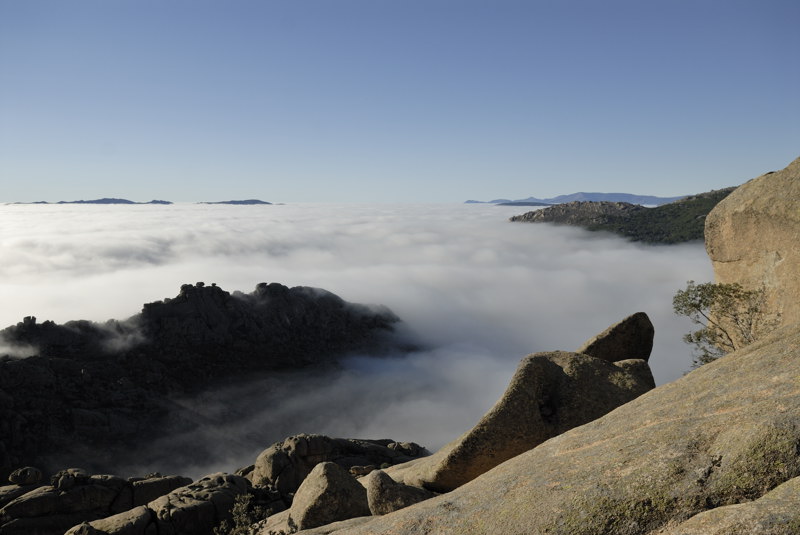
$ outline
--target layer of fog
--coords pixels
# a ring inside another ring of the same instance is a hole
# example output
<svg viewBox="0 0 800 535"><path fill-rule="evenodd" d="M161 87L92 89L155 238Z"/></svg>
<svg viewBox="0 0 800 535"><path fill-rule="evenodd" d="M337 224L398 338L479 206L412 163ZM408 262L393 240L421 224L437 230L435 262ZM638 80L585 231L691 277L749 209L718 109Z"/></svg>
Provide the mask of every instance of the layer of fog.
<svg viewBox="0 0 800 535"><path fill-rule="evenodd" d="M2 229L0 276L0 326L10 325L29 315L61 322L73 319L105 320L132 316L146 302L174 296L182 283L213 282L227 290L251 291L258 281L322 287L350 301L387 305L405 321L405 327L429 350L385 361L355 355L335 377L284 380L281 385L254 384L209 393L203 402L186 402L202 421L215 422L206 434L181 437L176 443L214 442L215 468L230 470L252 462L257 449L288 434L302 432L415 441L434 450L470 427L502 393L520 358L531 352L559 349L571 350L615 321L637 311L647 311L657 330L651 365L658 384L674 380L689 368L692 351L680 339L692 326L672 313L671 296L689 280L712 280L711 267L701 243L656 247L630 243L617 237L553 225L511 224L507 218L526 209L485 205L304 205L276 206L28 206L0 206Z"/></svg>

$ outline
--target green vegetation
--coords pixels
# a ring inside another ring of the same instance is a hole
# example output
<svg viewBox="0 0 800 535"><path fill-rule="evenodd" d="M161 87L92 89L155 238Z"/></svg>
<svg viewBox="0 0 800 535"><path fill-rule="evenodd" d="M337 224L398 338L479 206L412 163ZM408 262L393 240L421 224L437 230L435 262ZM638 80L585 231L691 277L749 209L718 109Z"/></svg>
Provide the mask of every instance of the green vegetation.
<svg viewBox="0 0 800 535"><path fill-rule="evenodd" d="M635 241L650 243L670 244L703 239L705 216L723 199L736 188L726 188L696 195L667 204L617 216L608 216L605 221L586 225L587 230L600 231L609 231L623 236Z"/></svg>
<svg viewBox="0 0 800 535"><path fill-rule="evenodd" d="M224 519L218 527L213 528L213 535L251 535L253 532L252 525L266 517L266 512L262 507L254 506L251 504L253 497L251 494L240 494L235 499L234 504L231 510L233 524Z"/></svg>
<svg viewBox="0 0 800 535"><path fill-rule="evenodd" d="M689 317L693 323L702 326L699 330L691 332L684 336L684 341L697 347L691 368L696 368L723 356L728 353L750 344L774 328L778 322L778 318L767 314L765 310L765 290L745 290L739 283L727 284L708 283L696 284L692 281L688 281L686 289L678 291L673 298L673 308L676 314Z"/></svg>

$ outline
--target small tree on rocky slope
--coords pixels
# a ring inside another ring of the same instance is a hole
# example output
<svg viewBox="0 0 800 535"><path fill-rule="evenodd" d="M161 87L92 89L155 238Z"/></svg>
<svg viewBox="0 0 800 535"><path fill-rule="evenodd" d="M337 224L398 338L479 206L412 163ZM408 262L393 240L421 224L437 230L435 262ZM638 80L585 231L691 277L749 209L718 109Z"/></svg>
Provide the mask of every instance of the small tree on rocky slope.
<svg viewBox="0 0 800 535"><path fill-rule="evenodd" d="M695 354L691 368L696 368L723 356L728 353L750 344L774 328L778 323L778 318L767 313L765 309L765 290L746 290L739 283L726 284L704 283L696 285L694 281L688 281L686 289L678 291L673 298L673 308L676 314L689 317L694 323L703 327L684 336L684 342L695 345Z"/></svg>

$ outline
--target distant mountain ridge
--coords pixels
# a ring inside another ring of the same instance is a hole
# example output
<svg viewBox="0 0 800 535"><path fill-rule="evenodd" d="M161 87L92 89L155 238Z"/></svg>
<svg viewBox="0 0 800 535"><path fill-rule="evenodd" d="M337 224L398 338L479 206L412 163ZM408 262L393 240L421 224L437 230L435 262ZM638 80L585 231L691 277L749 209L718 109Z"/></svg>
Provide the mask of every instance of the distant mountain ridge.
<svg viewBox="0 0 800 535"><path fill-rule="evenodd" d="M572 201L548 206L542 209L511 217L511 222L550 223L578 226L593 231L606 231L615 233L634 241L669 244L703 239L705 217L717 204L736 188L731 187L690 196L668 203L652 207L647 207L634 203L615 201Z"/></svg>
<svg viewBox="0 0 800 535"><path fill-rule="evenodd" d="M53 203L45 201L40 201L28 203L21 202L13 203L14 204L89 204L110 205L114 204L133 205L143 205L147 204L166 205L174 204L170 201L160 200L152 200L148 202L138 202L120 198L100 198L102 199L86 200L60 201Z"/></svg>
<svg viewBox="0 0 800 535"><path fill-rule="evenodd" d="M63 201L58 201L53 203L45 201L29 202L18 202L10 204L43 204L47 205L54 204L84 204L107 205L171 205L175 203L164 200L152 200L148 202L138 202L120 198L99 198L101 199L87 200ZM236 200L209 202L199 202L195 204L245 205L272 205L272 203L256 199L246 199L244 200Z"/></svg>
<svg viewBox="0 0 800 535"><path fill-rule="evenodd" d="M511 205L544 205L561 204L570 202L581 201L602 202L600 201L615 202L625 202L633 204L648 205L658 206L676 201L687 197L688 195L669 197L663 197L625 193L580 192L543 199L534 197L513 200L505 199L495 199L491 201L483 201L469 200L465 202L469 204L481 203L486 204Z"/></svg>
<svg viewBox="0 0 800 535"><path fill-rule="evenodd" d="M224 205L271 205L272 203L256 199L248 199L246 200L232 200L228 201L206 202L201 202L197 204Z"/></svg>

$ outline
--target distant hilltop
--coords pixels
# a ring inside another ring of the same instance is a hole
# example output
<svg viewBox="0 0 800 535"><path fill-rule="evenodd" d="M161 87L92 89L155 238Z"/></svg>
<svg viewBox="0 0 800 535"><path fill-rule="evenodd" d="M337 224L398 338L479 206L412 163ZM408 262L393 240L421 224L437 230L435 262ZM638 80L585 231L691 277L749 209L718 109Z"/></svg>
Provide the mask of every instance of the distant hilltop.
<svg viewBox="0 0 800 535"><path fill-rule="evenodd" d="M593 231L608 231L622 236L634 241L668 244L704 239L705 216L720 202L736 188L730 187L685 197L673 202L651 207L620 201L573 201L551 205L544 208L511 217L511 222L542 223L551 223L577 226Z"/></svg>
<svg viewBox="0 0 800 535"><path fill-rule="evenodd" d="M577 192L572 194L543 199L532 197L514 200L506 199L497 199L490 201L467 200L466 204L473 204L477 203L503 205L518 206L542 206L580 201L589 201L598 202L602 201L613 202L625 202L633 204L648 205L658 206L676 201L687 197L687 195L672 197L662 197L624 193Z"/></svg>
<svg viewBox="0 0 800 535"><path fill-rule="evenodd" d="M114 198L100 198L102 199L87 200L59 201L55 203L51 203L46 201L41 201L29 203L18 202L12 204L95 204L108 205L113 204L136 205L148 204L163 205L169 205L173 204L172 202L163 200L152 200L148 202L137 202L126 199Z"/></svg>
<svg viewBox="0 0 800 535"><path fill-rule="evenodd" d="M212 204L235 205L271 205L272 203L256 199L249 199L245 200L232 200L228 201L206 202L201 202L197 204Z"/></svg>
<svg viewBox="0 0 800 535"><path fill-rule="evenodd" d="M100 199L88 200L60 201L53 203L45 201L40 201L27 203L23 202L17 202L11 204L41 204L45 205L56 204L83 204L106 205L171 205L175 203L164 200L152 200L148 202L139 202L118 198L102 198ZM272 203L256 199L249 199L245 200L235 200L212 202L200 202L195 204L211 204L234 205L272 205Z"/></svg>

